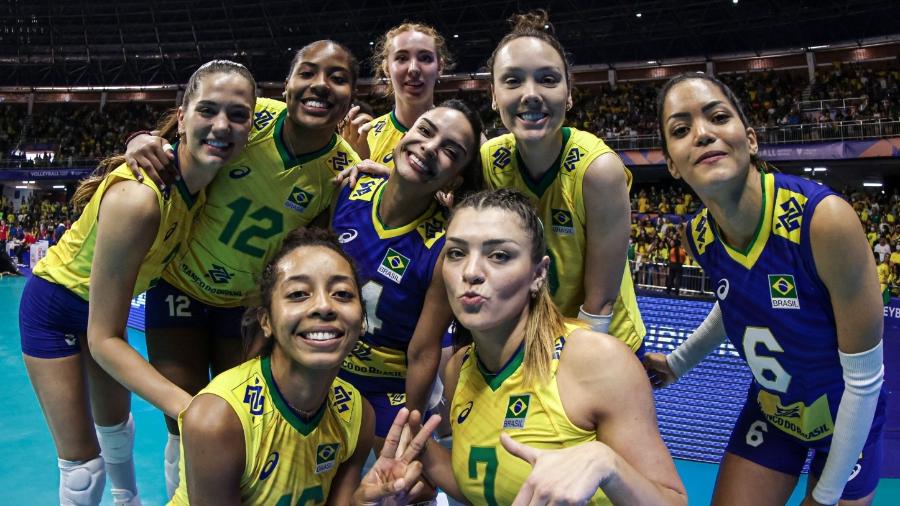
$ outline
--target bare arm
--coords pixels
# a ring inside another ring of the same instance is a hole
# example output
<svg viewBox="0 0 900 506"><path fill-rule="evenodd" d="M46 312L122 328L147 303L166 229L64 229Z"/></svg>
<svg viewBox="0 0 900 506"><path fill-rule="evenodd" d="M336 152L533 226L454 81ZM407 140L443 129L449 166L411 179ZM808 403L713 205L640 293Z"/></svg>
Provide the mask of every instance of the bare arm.
<svg viewBox="0 0 900 506"><path fill-rule="evenodd" d="M91 274L90 307L87 337L91 354L101 367L120 383L172 417L176 417L190 402L192 396L164 377L127 343L125 330L132 294L141 264L152 244L159 228L160 212L156 195L149 187L134 181L122 181L109 188L102 201L98 216L97 231Z"/></svg>
<svg viewBox="0 0 900 506"><path fill-rule="evenodd" d="M185 412L182 424L182 441L184 464L184 471L190 503L195 506L214 505L241 505L240 484L246 459L243 429L237 416L225 400L211 394L201 394L196 397Z"/></svg>
<svg viewBox="0 0 900 506"><path fill-rule="evenodd" d="M426 293L424 304L414 332L407 349L406 405L409 410L417 410L424 413L429 396L439 365L441 353L441 340L452 319L452 313L448 302L442 274L443 254L434 267L431 283Z"/></svg>
<svg viewBox="0 0 900 506"><path fill-rule="evenodd" d="M615 153L609 153L601 156L594 160L585 173L583 183L583 199L585 207L587 245L585 259L584 288L585 292L584 311L594 315L607 315L612 312L614 302L620 290L626 260L630 225L630 205L624 165Z"/></svg>

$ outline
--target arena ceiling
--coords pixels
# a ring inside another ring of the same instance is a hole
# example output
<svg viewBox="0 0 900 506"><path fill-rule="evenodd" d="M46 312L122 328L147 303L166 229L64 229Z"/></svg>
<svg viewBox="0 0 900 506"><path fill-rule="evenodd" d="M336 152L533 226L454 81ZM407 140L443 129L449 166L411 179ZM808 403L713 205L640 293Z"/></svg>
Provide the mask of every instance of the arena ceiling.
<svg viewBox="0 0 900 506"><path fill-rule="evenodd" d="M261 81L281 81L285 75L293 51L314 39L329 38L345 43L361 58L369 57L373 40L390 27L405 20L419 20L435 25L445 36L458 62L456 72L479 72L496 42L508 31L507 17L516 12L539 7L548 9L555 31L578 65L652 60L663 61L680 57L799 48L899 34L900 2L892 0L738 0L679 0L596 1L402 0L377 1L359 0L283 0L261 1L210 0L114 1L0 0L0 85L45 86L165 84L184 82L200 62L223 57L244 61Z"/></svg>

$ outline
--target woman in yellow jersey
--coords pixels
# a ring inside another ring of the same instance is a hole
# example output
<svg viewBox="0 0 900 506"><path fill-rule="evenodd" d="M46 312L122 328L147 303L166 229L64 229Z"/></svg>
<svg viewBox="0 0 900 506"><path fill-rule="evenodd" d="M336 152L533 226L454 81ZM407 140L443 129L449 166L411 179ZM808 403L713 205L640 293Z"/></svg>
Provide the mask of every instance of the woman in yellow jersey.
<svg viewBox="0 0 900 506"><path fill-rule="evenodd" d="M227 166L211 184L209 198L194 227L190 240L164 273L162 282L147 294L146 319L149 359L163 374L190 393L196 393L209 382L210 370L216 375L240 362L240 322L243 309L258 287L256 280L270 258L276 253L285 235L295 228L307 226L320 216L327 220L327 210L339 190L331 181L341 169L359 162L352 148L336 132L336 127L350 107L358 75L358 62L346 47L333 41L316 41L297 51L285 83L284 102L259 98L247 149ZM178 428L175 419L166 418L170 435L165 454L166 483L170 495L177 484ZM152 151L162 140L142 137L132 141L130 152Z"/></svg>
<svg viewBox="0 0 900 506"><path fill-rule="evenodd" d="M462 348L448 364L447 386L451 393L452 453L431 441L422 456L426 477L456 499L479 505L533 504L686 504L685 492L658 431L650 387L641 366L627 346L608 335L587 330L583 322L564 319L553 302L548 291L550 258L545 254L544 226L525 196L512 188L476 193L455 207L448 227L443 275L452 309L461 326L470 333L474 344Z"/></svg>
<svg viewBox="0 0 900 506"><path fill-rule="evenodd" d="M335 376L365 327L363 305L356 271L334 236L318 229L299 229L286 236L283 246L263 272L261 282L262 306L247 313L257 321L250 320L247 335L255 339L261 333L266 343L261 355L217 376L191 403L181 416L183 446L180 483L171 504L181 505L272 504L376 504L386 497L403 493L416 479L422 466L410 463L438 421L432 420L400 457L394 458L407 411L398 415L381 458L360 485L361 471L372 445L374 421L372 408L353 386Z"/></svg>
<svg viewBox="0 0 900 506"><path fill-rule="evenodd" d="M563 127L566 111L572 104L570 67L560 43L550 32L546 11L513 16L514 29L496 47L488 63L492 77L492 105L510 133L490 140L483 145L481 152L485 179L490 188L514 187L529 196L545 224L550 257L549 284L554 300L564 315L584 319L594 330L611 333L641 355L645 329L639 313L626 259L630 216L629 188L632 177L619 158L602 140L587 132Z"/></svg>
<svg viewBox="0 0 900 506"><path fill-rule="evenodd" d="M160 130L167 134L178 132L175 163L182 177L168 195L148 181L139 184L120 156L105 160L92 177L81 184L72 201L87 204L80 218L37 266L24 291L20 308L20 326L25 364L53 436L59 459L61 504L90 505L100 503L105 480L104 463L112 481L112 491L116 504L140 504L135 483L132 453L134 424L130 415L130 394L115 379L173 415L185 407L191 396L164 378L124 341L130 298L152 286L188 236L194 212L203 204L203 190L220 168L240 152L248 140L257 84L243 65L219 60L202 65L192 76L186 88L182 106L165 120ZM97 363L80 353L86 337Z"/></svg>
<svg viewBox="0 0 900 506"><path fill-rule="evenodd" d="M390 29L381 37L374 49L373 64L377 78L387 78L388 93L394 96L394 107L390 112L375 119L359 113L359 107L353 107L348 116L349 121L344 133L362 159L369 159L388 168L394 168L393 154L394 148L404 134L423 113L434 107L434 89L441 72L452 65L451 57L447 49L443 36L432 27L423 23L407 22Z"/></svg>

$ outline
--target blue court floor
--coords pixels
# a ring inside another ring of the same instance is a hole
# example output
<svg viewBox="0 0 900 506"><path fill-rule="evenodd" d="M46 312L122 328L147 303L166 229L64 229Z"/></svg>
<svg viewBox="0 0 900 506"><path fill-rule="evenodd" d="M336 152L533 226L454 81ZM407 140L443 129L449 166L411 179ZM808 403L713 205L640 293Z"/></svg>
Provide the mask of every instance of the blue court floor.
<svg viewBox="0 0 900 506"><path fill-rule="evenodd" d="M4 385L7 413L0 423L0 453L6 463L6 470L0 478L0 503L14 505L52 505L58 502L58 473L53 443L23 366L20 350L18 328L18 305L25 279L20 277L5 277L0 280L0 385ZM135 464L141 496L145 506L161 505L165 503L165 489L162 470L165 430L162 414L139 398L134 397L132 407L136 425ZM687 489L691 505L703 505L709 503L717 469L717 465L680 460L675 463ZM900 479L882 479L874 503L880 506L892 506L900 504ZM129 340L144 354L144 336L141 332L129 331ZM789 504L800 504L806 481L804 476ZM112 504L107 490L103 505ZM900 456L885 455L886 459Z"/></svg>

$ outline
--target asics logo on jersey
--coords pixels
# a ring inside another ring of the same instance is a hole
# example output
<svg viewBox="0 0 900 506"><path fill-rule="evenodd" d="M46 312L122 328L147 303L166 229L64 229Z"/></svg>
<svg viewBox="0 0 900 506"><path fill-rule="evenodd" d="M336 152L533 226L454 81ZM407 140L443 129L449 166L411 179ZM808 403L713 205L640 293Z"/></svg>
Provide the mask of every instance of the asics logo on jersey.
<svg viewBox="0 0 900 506"><path fill-rule="evenodd" d="M318 474L331 470L334 466L340 446L340 443L332 443L328 444L319 444L316 451L316 462L315 473Z"/></svg>
<svg viewBox="0 0 900 506"><path fill-rule="evenodd" d="M552 217L552 231L557 234L564 235L574 235L574 222L571 214L569 211L557 209L551 209Z"/></svg>
<svg viewBox="0 0 900 506"><path fill-rule="evenodd" d="M577 162L581 160L582 156L581 151L577 147L571 149L566 157L563 166L568 172L575 170Z"/></svg>
<svg viewBox="0 0 900 506"><path fill-rule="evenodd" d="M777 218L776 228L784 227L788 232L792 232L800 227L802 222L801 218L803 212L803 208L795 198L791 197L788 201L780 205L782 212Z"/></svg>
<svg viewBox="0 0 900 506"><path fill-rule="evenodd" d="M503 429L524 429L530 402L530 394L514 395L509 396L507 409L503 425Z"/></svg>
<svg viewBox="0 0 900 506"><path fill-rule="evenodd" d="M219 284L223 283L227 283L233 277L233 273L229 273L225 267L213 264L212 268L207 271L208 275L212 280L215 283Z"/></svg>
<svg viewBox="0 0 900 506"><path fill-rule="evenodd" d="M353 229L349 229L348 231L340 234L338 239L341 244L345 244L350 242L354 240L358 235L357 230Z"/></svg>
<svg viewBox="0 0 900 506"><path fill-rule="evenodd" d="M243 403L248 405L250 414L257 416L263 413L264 400L265 396L262 394L263 388L259 383L259 378L256 376L254 385L247 385L244 396Z"/></svg>
<svg viewBox="0 0 900 506"><path fill-rule="evenodd" d="M246 166L242 166L229 170L229 176L233 179L239 179L249 175L251 171L250 167Z"/></svg>
<svg viewBox="0 0 900 506"><path fill-rule="evenodd" d="M268 478L272 473L277 465L279 461L279 453L274 451L269 455L269 456L259 475L259 480L262 481Z"/></svg>
<svg viewBox="0 0 900 506"><path fill-rule="evenodd" d="M373 130L375 134L376 135L381 133L386 125L386 121L384 120L380 120L374 125Z"/></svg>
<svg viewBox="0 0 900 506"><path fill-rule="evenodd" d="M492 153L493 161L493 166L498 169L502 169L506 167L510 163L511 159L511 153L509 149L505 147L500 147Z"/></svg>
<svg viewBox="0 0 900 506"><path fill-rule="evenodd" d="M341 171L349 165L349 161L348 156L346 152L339 151L331 160L332 166L335 171Z"/></svg>
<svg viewBox="0 0 900 506"><path fill-rule="evenodd" d="M457 423L462 424L470 413L473 407L473 401L468 401L464 408L460 412L457 417Z"/></svg>
<svg viewBox="0 0 900 506"><path fill-rule="evenodd" d="M720 301L724 301L729 293L730 284L728 279L724 278L720 280L716 290L716 295Z"/></svg>
<svg viewBox="0 0 900 506"><path fill-rule="evenodd" d="M338 385L333 388L334 406L339 414L349 410L350 406L349 404L352 400L351 395L346 390L343 386Z"/></svg>
<svg viewBox="0 0 900 506"><path fill-rule="evenodd" d="M64 336L64 340L68 346L75 346L77 342L77 337L73 334L65 334Z"/></svg>
<svg viewBox="0 0 900 506"><path fill-rule="evenodd" d="M253 125L256 130L260 130L266 127L275 117L270 110L264 110L255 113Z"/></svg>
<svg viewBox="0 0 900 506"><path fill-rule="evenodd" d="M294 187L284 204L288 208L301 212L305 211L314 198L315 195L299 187Z"/></svg>
<svg viewBox="0 0 900 506"><path fill-rule="evenodd" d="M382 162L385 164L388 164L392 162L393 160L393 153L388 153L382 158Z"/></svg>
<svg viewBox="0 0 900 506"><path fill-rule="evenodd" d="M167 231L164 237L164 241L169 239L175 231L177 229L178 223L179 222L174 222Z"/></svg>
<svg viewBox="0 0 900 506"><path fill-rule="evenodd" d="M410 263L410 259L392 248L389 247L377 270L377 272L397 283L401 283L403 277Z"/></svg>

